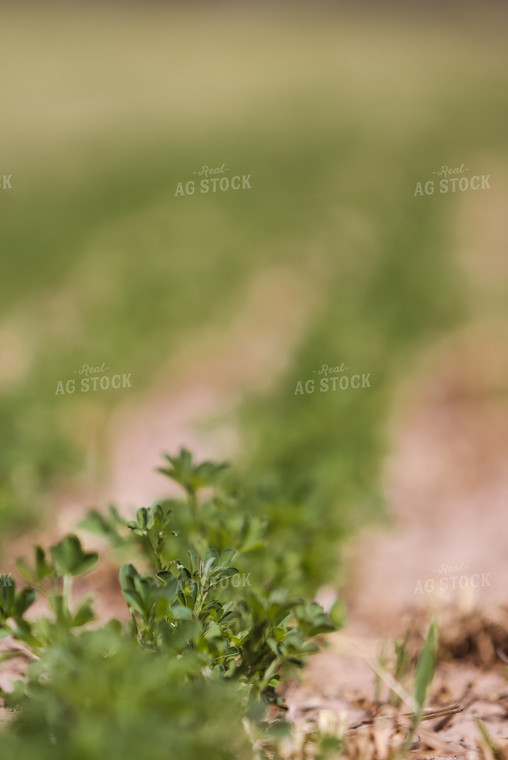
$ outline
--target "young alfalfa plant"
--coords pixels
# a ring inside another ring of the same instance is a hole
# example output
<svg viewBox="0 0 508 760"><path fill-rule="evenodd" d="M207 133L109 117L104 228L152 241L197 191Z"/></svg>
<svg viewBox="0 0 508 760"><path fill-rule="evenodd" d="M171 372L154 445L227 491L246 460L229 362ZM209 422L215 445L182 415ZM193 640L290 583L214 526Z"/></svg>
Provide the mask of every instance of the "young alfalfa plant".
<svg viewBox="0 0 508 760"><path fill-rule="evenodd" d="M106 515L91 509L79 526L104 537L121 557L136 555L156 573L167 568L176 557L187 558L190 550L203 558L209 548L213 548L221 554L226 548L235 547L239 571L251 570L251 576L259 577L263 569L267 570L265 578L273 579L270 564L278 554L273 547L266 547L264 539L267 523L266 517L255 514L237 484L226 482L223 477L228 467L225 463L215 464L211 462L194 463L192 455L182 448L178 456L165 455L170 466L158 470L184 488L184 499L162 499L155 507L138 509L134 520L125 520L112 505Z"/></svg>
<svg viewBox="0 0 508 760"><path fill-rule="evenodd" d="M234 582L225 589L222 584L239 575L239 569L231 564L243 555L247 568L249 554L263 548L264 521L246 516L238 510L235 495L219 490L219 475L226 467L208 462L194 464L191 454L183 449L177 457L166 457L172 467L161 470L184 488L187 497L182 503L174 500L138 510L134 521L123 521L153 572L141 574L133 564L124 565L120 572L121 589L130 611L133 631L142 644L181 655L189 649L198 654L200 664L207 671L228 678L236 678L248 684L253 697L276 700L275 690L281 671L290 666L301 667L306 656L317 650L317 645L307 639L337 629L339 605L328 615L316 603L306 604L302 599L291 597L287 590L256 584L247 590L236 588ZM109 520L91 512L82 525L113 539L118 546L121 518L113 511ZM207 488L209 498L201 500L198 493ZM226 544L236 540L237 549ZM184 550L188 559L177 555Z"/></svg>
<svg viewBox="0 0 508 760"><path fill-rule="evenodd" d="M87 573L97 562L98 554L94 552L85 552L78 537L72 534L66 536L57 544L50 548L51 560L40 546L34 546L34 564L31 568L24 559L18 559L15 564L20 575L31 584L17 592L14 579L10 585L0 585L0 637L10 636L14 639L24 642L36 652L57 640L63 640L73 629L82 627L94 619L90 598L84 599L75 611L71 611L71 594L72 578ZM47 599L53 618L43 616L34 622L29 622L24 615L35 601L38 592Z"/></svg>
<svg viewBox="0 0 508 760"><path fill-rule="evenodd" d="M270 734L263 718L268 703L281 701L276 689L284 669L302 665L306 656L318 648L312 637L339 627L338 605L330 616L317 605L292 596L286 588L275 588L272 578L260 583L257 562L261 552L271 553L263 538L264 520L239 509L239 490L221 487L222 466L195 464L188 452L182 451L167 471L183 483L186 498L166 500L154 506L138 510L134 520L124 519L112 506L106 515L91 511L82 524L108 538L113 546L133 558L120 569L120 588L130 611L130 623L124 626L114 619L98 630L82 630L94 618L89 599L71 606L70 589L72 577L86 572L96 563L97 554L84 551L76 535L67 536L48 552L36 546L33 567L20 559L16 568L32 586L19 592L6 585L2 622L7 634L26 642L36 656L25 683L18 682L13 693L0 692L7 704L18 709L13 725L2 737L2 759L12 760L16 757L61 760L76 757L92 760L105 754L113 760L165 760L169 746L176 757L228 760L253 757L246 744L245 726L249 736ZM23 615L37 592L47 595L51 613L29 622ZM252 586L236 587L228 582L238 576L240 566L254 576ZM278 722L274 730L288 730Z"/></svg>
<svg viewBox="0 0 508 760"><path fill-rule="evenodd" d="M18 680L12 693L6 695L8 707L15 709L10 724L2 728L0 735L2 760L65 760L72 758L88 760L106 757L110 760L164 760L171 758L197 760L253 760L252 751L242 726L246 695L240 684L222 679L199 678L192 652L182 658L162 656L153 650L139 645L136 639L122 631L119 621L112 621L102 628L69 637L64 644L52 644L29 666L26 684Z"/></svg>

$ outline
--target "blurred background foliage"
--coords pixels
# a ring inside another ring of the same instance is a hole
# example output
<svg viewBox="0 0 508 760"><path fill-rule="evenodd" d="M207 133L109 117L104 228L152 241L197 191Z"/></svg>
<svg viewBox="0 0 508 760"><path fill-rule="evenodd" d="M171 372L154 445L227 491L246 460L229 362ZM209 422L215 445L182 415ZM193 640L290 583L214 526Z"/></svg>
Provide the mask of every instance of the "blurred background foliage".
<svg viewBox="0 0 508 760"><path fill-rule="evenodd" d="M192 348L195 332L211 324L219 331L234 323L255 274L277 267L291 271L316 295L285 370L266 391L247 394L237 414L243 442L236 461L255 496L257 508L271 517L273 539L284 543L297 585L313 588L336 573L338 541L365 521L383 514L378 475L386 443L385 424L398 379L411 370L420 353L446 330L466 319L471 308L455 260L455 209L461 194L414 198L415 182L428 180L443 163L491 175L492 184L507 180L508 73L504 15L495 16L491 6L463 14L420 12L382 4L362 12L321 5L233 7L154 5L40 5L29 8L6 6L2 12L0 172L12 175L12 190L0 191L0 427L0 524L2 540L51 518L54 492L82 477L93 445L99 479L107 468L105 436L113 411L133 397L150 397L155 379L181 345ZM113 371L133 373L133 391L55 396L56 385L86 362L98 367L104 361ZM338 365L343 361L353 371L371 373L371 390L295 396L296 381L310 378L322 364ZM202 167L224 164L235 174L251 175L252 190L175 198L176 186ZM277 307L282 317L288 306L282 292Z"/></svg>

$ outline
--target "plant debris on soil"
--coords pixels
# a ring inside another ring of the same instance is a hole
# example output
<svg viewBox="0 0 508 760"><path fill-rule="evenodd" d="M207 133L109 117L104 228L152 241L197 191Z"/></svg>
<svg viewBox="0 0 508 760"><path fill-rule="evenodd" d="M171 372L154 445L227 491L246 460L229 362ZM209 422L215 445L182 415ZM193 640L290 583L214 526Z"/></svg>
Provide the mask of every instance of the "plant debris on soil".
<svg viewBox="0 0 508 760"><path fill-rule="evenodd" d="M440 636L436 672L431 688L428 706L410 750L410 756L418 760L429 760L442 757L483 758L487 750L483 746L478 720L486 726L490 737L501 747L508 742L508 681L506 668L508 637L508 605L491 605L465 613L457 608L445 608L438 613ZM406 705L393 706L389 701L389 688L384 686L376 696L376 674L373 669L377 666L383 640L347 636L347 631L333 635L331 648L310 660L303 685L293 684L287 687L288 717L296 725L295 744L288 748L287 758L312 757L312 737L319 728L344 740L347 758L388 758L401 747L409 727L410 714ZM428 624L428 613L421 608L407 615L409 622L408 653L413 660L421 649L425 628ZM389 674L391 667L384 665Z"/></svg>

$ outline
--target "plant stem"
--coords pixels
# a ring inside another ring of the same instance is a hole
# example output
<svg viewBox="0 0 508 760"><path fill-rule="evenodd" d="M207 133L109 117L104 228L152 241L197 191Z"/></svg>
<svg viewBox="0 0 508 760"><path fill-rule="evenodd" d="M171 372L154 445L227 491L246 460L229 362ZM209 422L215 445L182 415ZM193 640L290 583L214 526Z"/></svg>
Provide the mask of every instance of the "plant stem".
<svg viewBox="0 0 508 760"><path fill-rule="evenodd" d="M71 595L72 587L72 576L67 574L63 575L63 597L64 605L66 609L70 614Z"/></svg>

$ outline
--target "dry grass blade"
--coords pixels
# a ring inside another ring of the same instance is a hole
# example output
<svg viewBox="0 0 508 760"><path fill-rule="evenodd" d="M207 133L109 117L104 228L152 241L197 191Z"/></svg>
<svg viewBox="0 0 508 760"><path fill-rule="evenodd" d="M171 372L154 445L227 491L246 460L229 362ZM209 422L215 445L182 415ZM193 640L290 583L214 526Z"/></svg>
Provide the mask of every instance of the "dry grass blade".
<svg viewBox="0 0 508 760"><path fill-rule="evenodd" d="M424 712L421 718L421 721L447 717L461 712L465 709L456 703L447 707L435 710L431 710ZM346 731L352 731L367 725L371 725L380 721L388 721L393 720L393 716L377 716L360 722L349 727ZM412 718L412 713L401 713L400 717L407 718Z"/></svg>

